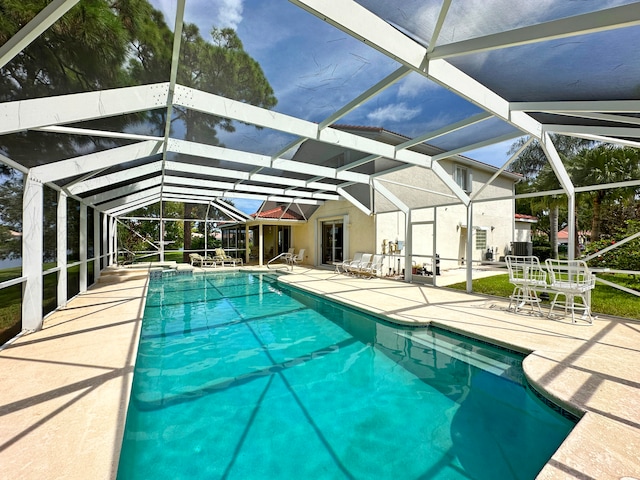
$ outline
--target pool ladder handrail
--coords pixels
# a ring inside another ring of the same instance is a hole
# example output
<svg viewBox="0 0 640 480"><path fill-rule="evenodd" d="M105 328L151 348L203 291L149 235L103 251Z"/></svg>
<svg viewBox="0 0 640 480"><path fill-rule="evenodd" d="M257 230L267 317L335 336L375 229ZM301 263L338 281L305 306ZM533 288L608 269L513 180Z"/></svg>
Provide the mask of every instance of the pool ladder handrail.
<svg viewBox="0 0 640 480"><path fill-rule="evenodd" d="M282 266L293 271L293 266L291 262L291 258L292 256L291 254L287 252L283 252L267 262L267 268L271 270L271 263L272 263L277 260L282 258L285 263L285 264L278 267L278 268L282 268Z"/></svg>

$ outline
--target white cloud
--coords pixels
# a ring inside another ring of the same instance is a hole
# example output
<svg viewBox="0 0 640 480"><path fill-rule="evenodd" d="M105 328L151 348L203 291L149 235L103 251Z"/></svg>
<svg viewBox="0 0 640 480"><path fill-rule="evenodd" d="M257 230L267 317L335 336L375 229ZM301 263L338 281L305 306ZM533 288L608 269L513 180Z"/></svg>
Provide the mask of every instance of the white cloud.
<svg viewBox="0 0 640 480"><path fill-rule="evenodd" d="M200 33L205 39L209 39L208 35L212 27L223 28L229 27L235 30L243 19L243 4L244 0L216 0L212 2L211 0L190 0L186 5L184 20L187 23L192 23L198 26ZM169 14L173 14L167 21L170 27L173 27L175 20L175 6L172 5L176 0L151 0L156 6L162 10L167 18Z"/></svg>
<svg viewBox="0 0 640 480"><path fill-rule="evenodd" d="M408 76L399 84L398 91L398 97L403 98L415 98L422 94L426 91L432 89L437 88L437 85L421 75L413 73Z"/></svg>
<svg viewBox="0 0 640 480"><path fill-rule="evenodd" d="M421 111L419 107L411 108L404 103L400 103L398 104L390 105L376 109L367 115L368 120L380 123L384 122L385 124L389 123L407 121L412 119L419 115Z"/></svg>
<svg viewBox="0 0 640 480"><path fill-rule="evenodd" d="M218 9L218 22L217 26L221 28L228 27L233 29L237 29L238 24L243 20L243 0L219 0Z"/></svg>

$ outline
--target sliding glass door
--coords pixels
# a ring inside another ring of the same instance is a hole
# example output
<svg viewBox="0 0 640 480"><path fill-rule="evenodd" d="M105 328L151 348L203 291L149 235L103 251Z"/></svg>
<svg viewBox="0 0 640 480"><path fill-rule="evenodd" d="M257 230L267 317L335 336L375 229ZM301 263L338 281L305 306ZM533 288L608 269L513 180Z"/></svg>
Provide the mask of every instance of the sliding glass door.
<svg viewBox="0 0 640 480"><path fill-rule="evenodd" d="M343 261L344 237L344 225L342 221L336 221L330 221L322 222L322 264L330 264Z"/></svg>

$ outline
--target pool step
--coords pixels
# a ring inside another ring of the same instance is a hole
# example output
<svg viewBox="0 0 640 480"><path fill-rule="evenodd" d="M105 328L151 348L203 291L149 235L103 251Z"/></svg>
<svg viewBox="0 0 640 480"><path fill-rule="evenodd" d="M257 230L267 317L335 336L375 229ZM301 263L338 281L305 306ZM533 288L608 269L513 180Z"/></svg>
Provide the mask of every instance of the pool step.
<svg viewBox="0 0 640 480"><path fill-rule="evenodd" d="M494 351L491 356L484 355L482 347L472 347L470 350L467 343L465 348L455 343L455 341L450 341L428 334L397 332L397 335L408 339L415 343L430 349L434 349L451 357L498 376L507 378L518 384L524 384L524 375L521 366L522 359L513 357L512 355L496 356Z"/></svg>

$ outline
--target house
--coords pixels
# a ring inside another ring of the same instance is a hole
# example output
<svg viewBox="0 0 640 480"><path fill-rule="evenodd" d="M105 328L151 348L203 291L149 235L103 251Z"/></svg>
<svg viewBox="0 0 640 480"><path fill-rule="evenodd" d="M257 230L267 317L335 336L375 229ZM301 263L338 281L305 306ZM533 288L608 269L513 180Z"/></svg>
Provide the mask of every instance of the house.
<svg viewBox="0 0 640 480"><path fill-rule="evenodd" d="M499 169L459 155L440 159L431 166L414 165L376 176L373 184L355 183L340 189L341 198L326 200L318 205L284 204L267 201L246 223L246 233L250 245L257 245L265 262L292 247L305 250L304 264L331 267L358 252L382 253L386 254L384 272L388 275L401 274L408 266L418 264L432 265L434 257L438 255L443 269L459 268L469 259L476 263L507 255L514 241L522 241L533 219L516 218L512 196L515 184L521 179L520 175L503 171L488 183ZM358 171L371 174L384 167L386 172L394 160L383 158L372 158L364 153L308 139L300 145L293 158L300 163L306 161L335 168L362 163ZM388 144L398 145L409 140L398 134L374 127L336 126L341 129ZM442 152L438 148L418 143L411 150L434 157ZM468 208L455 193L455 189L474 199ZM254 247L250 254L258 260Z"/></svg>
<svg viewBox="0 0 640 480"><path fill-rule="evenodd" d="M569 238L568 227L564 227L564 228L558 231L557 239L559 248L564 249L564 250L568 249ZM579 248L580 252L589 241L590 235L590 231L578 231L576 235Z"/></svg>
<svg viewBox="0 0 640 480"><path fill-rule="evenodd" d="M515 213L515 227L514 242L532 242L532 229L534 225L538 223L538 218L535 216L524 214Z"/></svg>

